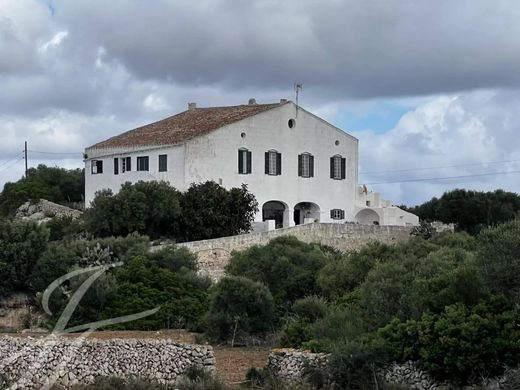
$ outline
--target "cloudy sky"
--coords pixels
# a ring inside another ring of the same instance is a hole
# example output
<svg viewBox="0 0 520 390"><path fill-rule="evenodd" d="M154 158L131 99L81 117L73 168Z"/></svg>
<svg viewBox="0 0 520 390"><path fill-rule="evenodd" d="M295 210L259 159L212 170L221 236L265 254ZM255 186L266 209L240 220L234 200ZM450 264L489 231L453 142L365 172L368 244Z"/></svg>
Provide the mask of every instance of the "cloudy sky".
<svg viewBox="0 0 520 390"><path fill-rule="evenodd" d="M70 167L82 166L81 153L86 146L128 129L183 111L188 101L195 101L201 106L243 104L252 96L260 102L270 102L285 98L294 99L293 82L303 82L300 104L360 139L360 181L397 203L416 204L456 187L489 190L497 188L520 192L520 119L520 3L515 0L441 0L431 1L401 0L259 0L251 1L229 0L0 0L0 185L23 174L21 153L25 139L29 142L29 162Z"/></svg>

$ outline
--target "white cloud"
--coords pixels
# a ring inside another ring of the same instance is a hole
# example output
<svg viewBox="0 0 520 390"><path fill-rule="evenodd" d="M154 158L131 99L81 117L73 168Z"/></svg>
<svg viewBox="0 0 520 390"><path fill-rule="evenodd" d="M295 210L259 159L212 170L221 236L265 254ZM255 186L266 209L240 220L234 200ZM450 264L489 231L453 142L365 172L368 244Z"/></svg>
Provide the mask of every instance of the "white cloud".
<svg viewBox="0 0 520 390"><path fill-rule="evenodd" d="M56 47L60 45L64 39L68 36L68 31L64 30L66 31L61 31L57 33L48 41L42 45L40 46L39 50L44 53L50 48Z"/></svg>
<svg viewBox="0 0 520 390"><path fill-rule="evenodd" d="M354 133L360 140L360 172L369 172L360 176L360 183L383 183L389 181L403 181L418 179L474 175L484 173L501 172L520 169L520 146L515 139L520 130L516 117L520 107L520 95L519 91L473 91L464 94L441 96L434 99L405 114L394 129L382 134L366 131ZM459 187L491 190L499 187L512 191L520 191L520 175L497 175L447 180L435 180L373 185L373 190L381 191L383 195L397 203L412 203L421 202L430 198L434 195L440 195L446 190ZM513 161L515 162L481 164L495 161ZM433 169L419 169L437 167ZM394 170L401 172L387 172Z"/></svg>

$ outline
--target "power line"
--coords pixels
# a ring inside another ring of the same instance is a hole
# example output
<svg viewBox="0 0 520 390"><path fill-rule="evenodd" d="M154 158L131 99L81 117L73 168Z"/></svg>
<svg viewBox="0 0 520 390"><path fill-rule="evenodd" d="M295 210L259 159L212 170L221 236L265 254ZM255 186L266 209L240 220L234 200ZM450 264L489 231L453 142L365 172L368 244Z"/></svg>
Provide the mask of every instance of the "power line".
<svg viewBox="0 0 520 390"><path fill-rule="evenodd" d="M5 161L4 163L0 164L0 168L16 160L20 159L23 154L23 152L21 152L17 154L16 157L10 160Z"/></svg>
<svg viewBox="0 0 520 390"><path fill-rule="evenodd" d="M391 181L380 182L366 183L366 185L373 185L386 184L401 183L416 182L431 181L442 180L457 179L468 178L488 176L492 176L506 174L515 174L520 173L520 169L515 171L510 171L496 172L477 174L456 176L444 177L424 178L410 179Z"/></svg>
<svg viewBox="0 0 520 390"><path fill-rule="evenodd" d="M23 160L23 157L20 156L15 160L8 161L13 163L12 164L6 165L4 163L4 166L1 170L0 168L0 172L2 172L12 167L17 163Z"/></svg>
<svg viewBox="0 0 520 390"><path fill-rule="evenodd" d="M520 162L520 160L503 160L501 161L492 161L477 163L472 163L452 165L442 166L431 167L417 168L404 169L394 170L374 171L368 172L360 172L358 173L366 175L371 174L387 173L402 172L406 172L426 170L437 169L454 168L458 167L479 166L488 164L511 163L516 162Z"/></svg>

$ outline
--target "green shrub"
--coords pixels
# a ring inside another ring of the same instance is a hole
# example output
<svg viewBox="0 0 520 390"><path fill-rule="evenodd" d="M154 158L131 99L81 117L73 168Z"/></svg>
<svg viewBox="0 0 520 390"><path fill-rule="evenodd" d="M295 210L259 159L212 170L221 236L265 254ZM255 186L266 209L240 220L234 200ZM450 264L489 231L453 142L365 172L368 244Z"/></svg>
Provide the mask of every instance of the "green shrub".
<svg viewBox="0 0 520 390"><path fill-rule="evenodd" d="M71 239L78 236L82 233L84 229L83 222L81 219L64 216L65 217L56 217L45 223L45 225L49 230L50 234L49 239L51 241L60 241L66 239Z"/></svg>
<svg viewBox="0 0 520 390"><path fill-rule="evenodd" d="M374 347L369 344L356 341L347 341L335 345L329 358L328 366L334 385L342 389L371 389L378 388L381 381L377 374L380 366L385 360L380 350Z"/></svg>
<svg viewBox="0 0 520 390"><path fill-rule="evenodd" d="M85 224L87 231L97 237L124 236L135 232L155 238L163 236L177 236L179 232L179 224L181 211L180 206L180 193L168 183L155 181L148 182L140 181L134 184L128 182L122 185L118 193L114 195L110 190L104 190L97 193L89 208L85 213Z"/></svg>
<svg viewBox="0 0 520 390"><path fill-rule="evenodd" d="M520 302L520 267L520 220L516 220L484 231L477 237L478 246L477 257L477 265L483 280L489 290L495 294L502 294L509 297L517 302Z"/></svg>
<svg viewBox="0 0 520 390"><path fill-rule="evenodd" d="M182 237L184 241L193 241L234 235L251 232L254 217L258 209L258 204L254 195L248 191L246 185L236 188L227 189L212 181L208 181L204 183L192 184L189 188L181 197L182 219Z"/></svg>
<svg viewBox="0 0 520 390"><path fill-rule="evenodd" d="M272 330L275 316L273 297L265 285L242 277L231 277L222 278L211 293L210 307L207 319L207 335L214 340L233 341L238 337L261 334Z"/></svg>
<svg viewBox="0 0 520 390"><path fill-rule="evenodd" d="M502 374L504 366L516 367L520 361L520 330L517 325L520 320L520 309L514 307L502 298L496 297L476 306L471 310L460 304L448 306L443 313L437 315L428 313L423 314L420 320L410 320L403 322L396 320L378 332L390 356L397 361L413 360L438 379L454 381L463 384L469 384L483 377L492 377Z"/></svg>
<svg viewBox="0 0 520 390"><path fill-rule="evenodd" d="M326 264L328 257L327 252L321 249L320 245L306 244L293 237L287 236L274 239L264 246L254 246L242 252L234 252L226 269L229 275L242 276L265 284L269 289L281 314L287 313L294 302L298 299L318 293L319 289L316 282L316 274Z"/></svg>
<svg viewBox="0 0 520 390"><path fill-rule="evenodd" d="M44 226L40 226L33 222L25 221L18 221L0 220L0 297L7 295L15 291L23 291L29 289L30 285L29 281L35 267L42 253L47 246L49 234L48 230Z"/></svg>

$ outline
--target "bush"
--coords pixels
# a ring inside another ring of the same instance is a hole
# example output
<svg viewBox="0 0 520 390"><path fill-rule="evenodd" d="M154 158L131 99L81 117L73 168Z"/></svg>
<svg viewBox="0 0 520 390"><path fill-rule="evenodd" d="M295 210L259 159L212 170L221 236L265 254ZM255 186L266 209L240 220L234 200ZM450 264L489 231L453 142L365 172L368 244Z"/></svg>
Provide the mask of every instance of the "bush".
<svg viewBox="0 0 520 390"><path fill-rule="evenodd" d="M45 225L49 230L50 234L49 239L51 241L60 241L66 239L71 239L76 237L80 235L84 230L83 221L79 219L65 216L63 217L56 217L45 223Z"/></svg>
<svg viewBox="0 0 520 390"><path fill-rule="evenodd" d="M481 276L488 289L495 294L502 294L509 297L517 302L520 301L520 266L520 220L516 220L484 231L478 236L477 265Z"/></svg>
<svg viewBox="0 0 520 390"><path fill-rule="evenodd" d="M148 182L140 181L134 184L128 182L123 184L119 192L114 195L109 189L98 192L90 207L85 213L85 224L87 231L97 237L124 236L135 232L155 238L163 236L177 236L179 231L179 224L181 211L180 206L180 193L168 183L154 181Z"/></svg>
<svg viewBox="0 0 520 390"><path fill-rule="evenodd" d="M280 314L286 314L296 300L309 295L317 294L319 290L316 280L316 276L319 271L327 262L328 256L324 250L318 245L308 244L302 242L293 237L287 236L274 239L264 246L254 246L242 252L234 252L226 269L229 275L242 276L266 284L272 294Z"/></svg>
<svg viewBox="0 0 520 390"><path fill-rule="evenodd" d="M211 294L210 307L207 319L207 333L212 340L233 341L238 337L245 337L252 335L263 334L272 330L275 317L273 297L267 288L262 284L243 277L224 277L214 288Z"/></svg>
<svg viewBox="0 0 520 390"><path fill-rule="evenodd" d="M69 170L56 167L48 167L44 165L38 165L38 167L29 169L26 176L14 183L6 183L0 197L0 214L7 216L14 215L19 206L30 200L34 200L45 199L56 203L77 202L81 202L85 193L84 188L84 170L80 169Z"/></svg>
<svg viewBox="0 0 520 390"><path fill-rule="evenodd" d="M28 221L16 221L0 220L0 281L0 298L15 291L22 291L27 290L30 286L29 280L38 261L42 253L47 246L49 234L48 230L44 227Z"/></svg>
<svg viewBox="0 0 520 390"><path fill-rule="evenodd" d="M354 341L346 341L335 346L329 358L329 362L328 367L333 380L334 385L342 389L371 389L378 388L381 381L377 374L379 367L384 360L383 356L378 349L365 343Z"/></svg>
<svg viewBox="0 0 520 390"><path fill-rule="evenodd" d="M518 343L520 332L517 325L520 320L520 310L507 303L503 298L496 297L476 306L471 310L460 304L449 306L440 314L424 313L419 321L411 320L404 322L396 320L378 332L384 343L388 352L393 359L403 362L409 360L418 361L420 366L440 380L449 380L464 384L470 384L483 377L492 377L502 374L504 366L516 367L520 361L520 347Z"/></svg>
<svg viewBox="0 0 520 390"><path fill-rule="evenodd" d="M248 191L245 185L240 188L233 188L228 190L212 181L198 184L192 184L186 192L182 194L181 200L182 214L182 236L185 241L193 241L235 235L251 231L255 214L258 210L258 204L253 194Z"/></svg>

